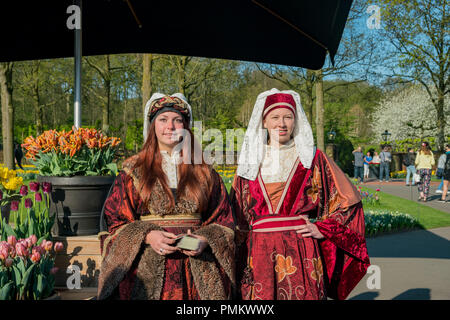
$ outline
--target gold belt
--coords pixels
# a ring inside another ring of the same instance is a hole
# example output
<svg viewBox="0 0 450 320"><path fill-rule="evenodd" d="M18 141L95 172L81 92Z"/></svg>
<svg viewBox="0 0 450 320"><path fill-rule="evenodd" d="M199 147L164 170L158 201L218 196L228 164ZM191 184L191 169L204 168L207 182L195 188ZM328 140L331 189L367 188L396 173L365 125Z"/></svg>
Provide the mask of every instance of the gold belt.
<svg viewBox="0 0 450 320"><path fill-rule="evenodd" d="M202 223L201 214L199 213L193 213L189 214L169 215L162 216L158 215L145 215L140 217L140 221L149 221L160 226L164 226L171 227L169 226L178 227L183 227L198 226Z"/></svg>

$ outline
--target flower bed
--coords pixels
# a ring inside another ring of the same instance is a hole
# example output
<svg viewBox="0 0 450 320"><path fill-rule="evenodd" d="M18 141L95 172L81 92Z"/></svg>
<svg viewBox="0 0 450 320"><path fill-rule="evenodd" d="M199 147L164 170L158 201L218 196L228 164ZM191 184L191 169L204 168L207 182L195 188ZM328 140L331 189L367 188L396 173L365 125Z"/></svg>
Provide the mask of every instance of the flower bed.
<svg viewBox="0 0 450 320"><path fill-rule="evenodd" d="M416 218L406 213L394 212L386 210L374 210L370 209L365 212L365 221L366 229L365 227L366 236L370 237L388 233L392 233L401 231L405 231L415 229L423 229L423 227Z"/></svg>

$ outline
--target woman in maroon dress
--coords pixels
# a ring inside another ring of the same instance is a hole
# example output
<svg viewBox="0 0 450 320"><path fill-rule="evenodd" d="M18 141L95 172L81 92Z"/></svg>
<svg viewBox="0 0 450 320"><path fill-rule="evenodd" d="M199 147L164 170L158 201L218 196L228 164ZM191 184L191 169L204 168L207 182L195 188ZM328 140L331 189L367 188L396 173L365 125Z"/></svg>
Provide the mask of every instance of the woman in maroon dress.
<svg viewBox="0 0 450 320"><path fill-rule="evenodd" d="M370 262L364 236L365 225L361 200L357 191L336 164L323 153L315 148L311 128L301 107L299 95L293 91L281 91L273 89L259 95L252 114L241 151L237 173L234 179L230 196L237 220L236 234L237 244L237 279L242 299L324 299L328 297L344 300L365 274Z"/></svg>
<svg viewBox="0 0 450 320"><path fill-rule="evenodd" d="M219 175L200 158L200 164L191 164L194 154L194 138L190 129L192 118L191 110L183 95L179 94L168 96L161 94L154 94L147 104L145 114L144 136L146 140L140 153L126 160L116 180L111 194L105 202L105 217L109 232L101 235L101 243L103 259L100 271L98 294L98 299L229 299L234 285L234 225L227 192ZM190 234L200 240L200 246L195 250L182 250L175 246L175 239L179 234Z"/></svg>

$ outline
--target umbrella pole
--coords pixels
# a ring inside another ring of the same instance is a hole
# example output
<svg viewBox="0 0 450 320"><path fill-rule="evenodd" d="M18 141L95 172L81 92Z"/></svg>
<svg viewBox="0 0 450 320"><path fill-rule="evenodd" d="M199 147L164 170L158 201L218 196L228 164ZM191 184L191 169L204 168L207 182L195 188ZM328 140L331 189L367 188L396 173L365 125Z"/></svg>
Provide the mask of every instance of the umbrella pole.
<svg viewBox="0 0 450 320"><path fill-rule="evenodd" d="M82 31L81 27L82 23L81 24L82 1L80 0L75 1L76 5L80 7L80 28L75 28L75 48L74 52L75 72L75 81L74 88L75 86L74 95L74 125L77 129L81 127L81 74L82 42Z"/></svg>

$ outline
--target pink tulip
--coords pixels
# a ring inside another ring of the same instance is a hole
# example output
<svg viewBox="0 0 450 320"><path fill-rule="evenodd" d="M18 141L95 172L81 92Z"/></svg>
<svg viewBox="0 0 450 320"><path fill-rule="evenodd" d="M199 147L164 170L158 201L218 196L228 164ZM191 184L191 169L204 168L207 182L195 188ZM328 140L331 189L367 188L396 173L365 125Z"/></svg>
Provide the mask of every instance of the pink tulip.
<svg viewBox="0 0 450 320"><path fill-rule="evenodd" d="M63 251L64 247L63 243L61 242L56 242L54 246L54 248L55 252L59 252Z"/></svg>
<svg viewBox="0 0 450 320"><path fill-rule="evenodd" d="M17 211L19 206L19 202L17 201L12 201L10 205L10 210L13 211Z"/></svg>
<svg viewBox="0 0 450 320"><path fill-rule="evenodd" d="M42 186L43 188L43 192L46 193L51 193L52 191L52 184L49 182L43 182Z"/></svg>
<svg viewBox="0 0 450 320"><path fill-rule="evenodd" d="M24 244L28 249L31 248L32 248L33 244L31 239L29 238L26 239L25 238L23 242Z"/></svg>
<svg viewBox="0 0 450 320"><path fill-rule="evenodd" d="M10 249L10 257L15 258L16 254L15 246L11 246Z"/></svg>
<svg viewBox="0 0 450 320"><path fill-rule="evenodd" d="M35 245L36 244L38 240L36 235L32 234L29 238L31 241L32 245Z"/></svg>
<svg viewBox="0 0 450 320"><path fill-rule="evenodd" d="M38 192L40 188L40 183L38 182L31 182L29 183L30 189L30 190L34 192Z"/></svg>
<svg viewBox="0 0 450 320"><path fill-rule="evenodd" d="M30 258L33 263L38 263L40 261L41 257L42 256L38 253L40 252L34 252L31 256L31 258Z"/></svg>
<svg viewBox="0 0 450 320"><path fill-rule="evenodd" d="M26 198L28 199L25 199L25 208L31 208L33 205L32 200L30 198Z"/></svg>
<svg viewBox="0 0 450 320"><path fill-rule="evenodd" d="M17 240L15 236L14 235L10 235L9 237L8 235L7 241L11 246L15 246L17 242Z"/></svg>
<svg viewBox="0 0 450 320"><path fill-rule="evenodd" d="M48 252L52 250L53 245L52 241L46 241L42 243L42 247Z"/></svg>
<svg viewBox="0 0 450 320"><path fill-rule="evenodd" d="M0 246L0 260L5 260L9 255L9 249L5 246Z"/></svg>
<svg viewBox="0 0 450 320"><path fill-rule="evenodd" d="M39 246L36 246L32 248L32 253L37 252L41 255L41 256L45 254L45 251L43 247Z"/></svg>
<svg viewBox="0 0 450 320"><path fill-rule="evenodd" d="M28 193L28 187L26 185L22 185L20 189L20 195L22 196L26 196Z"/></svg>
<svg viewBox="0 0 450 320"><path fill-rule="evenodd" d="M8 268L12 266L14 261L13 259L8 257L8 258L5 259L5 266Z"/></svg>
<svg viewBox="0 0 450 320"><path fill-rule="evenodd" d="M18 256L23 257L27 257L29 253L26 246L21 242L18 242L16 245L16 252Z"/></svg>
<svg viewBox="0 0 450 320"><path fill-rule="evenodd" d="M378 189L377 187L376 191L380 191L379 187Z"/></svg>

